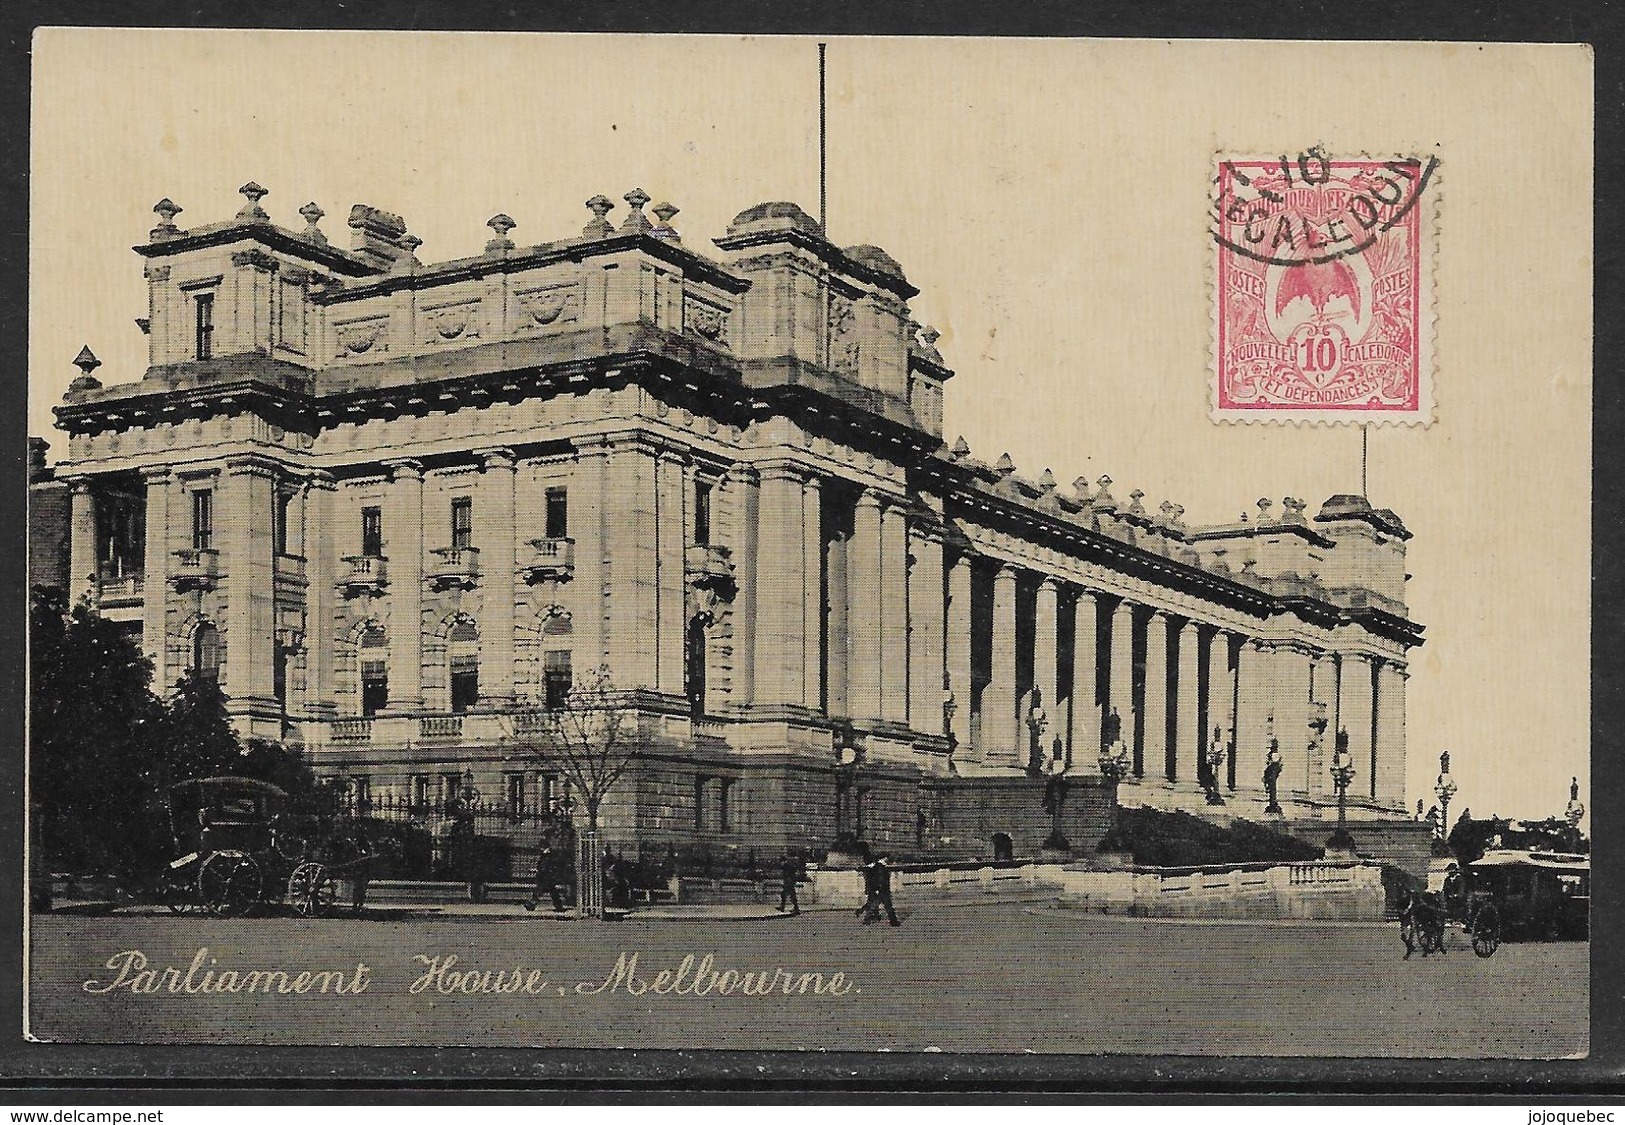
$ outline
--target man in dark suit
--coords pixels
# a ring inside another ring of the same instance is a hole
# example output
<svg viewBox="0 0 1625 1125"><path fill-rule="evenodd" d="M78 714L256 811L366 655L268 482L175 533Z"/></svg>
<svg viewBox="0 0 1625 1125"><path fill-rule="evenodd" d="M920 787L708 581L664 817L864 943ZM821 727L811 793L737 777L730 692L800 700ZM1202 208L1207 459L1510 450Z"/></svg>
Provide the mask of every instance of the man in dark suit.
<svg viewBox="0 0 1625 1125"><path fill-rule="evenodd" d="M784 912L787 902L793 915L799 914L799 902L797 896L797 884L802 874L802 863L787 849L781 862L781 892L778 910Z"/></svg>
<svg viewBox="0 0 1625 1125"><path fill-rule="evenodd" d="M877 857L872 866L875 868L873 896L877 905L876 920L878 920L878 907L883 907L891 925L895 927L901 924L895 912L892 900L891 883L891 871L888 861L889 857L883 853Z"/></svg>

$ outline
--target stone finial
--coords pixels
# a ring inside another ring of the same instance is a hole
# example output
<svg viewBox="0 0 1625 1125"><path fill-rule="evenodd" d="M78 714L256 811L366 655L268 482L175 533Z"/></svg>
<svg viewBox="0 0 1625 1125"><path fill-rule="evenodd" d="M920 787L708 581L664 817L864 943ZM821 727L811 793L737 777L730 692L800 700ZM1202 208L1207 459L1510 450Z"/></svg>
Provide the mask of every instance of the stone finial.
<svg viewBox="0 0 1625 1125"><path fill-rule="evenodd" d="M149 233L150 240L159 241L177 236L180 231L173 221L175 216L182 212L182 208L166 197L161 199L152 209L159 217L159 223Z"/></svg>
<svg viewBox="0 0 1625 1125"><path fill-rule="evenodd" d="M961 460L969 456L971 451L967 441L961 434L955 442L951 450L951 454L955 460Z"/></svg>
<svg viewBox="0 0 1625 1125"><path fill-rule="evenodd" d="M268 190L254 182L250 181L237 190L249 201L237 214L238 219L254 222L270 222L269 214L260 206L260 199L269 194Z"/></svg>
<svg viewBox="0 0 1625 1125"><path fill-rule="evenodd" d="M652 230L652 225L642 209L652 198L640 188L634 188L623 196L630 208L630 212L621 224L620 231L624 233L645 232Z"/></svg>
<svg viewBox="0 0 1625 1125"><path fill-rule="evenodd" d="M102 366L102 362L96 357L87 344L83 346L73 361L74 366L79 368L83 376L91 376L94 370Z"/></svg>
<svg viewBox="0 0 1625 1125"><path fill-rule="evenodd" d="M1115 509L1115 501L1108 490L1113 480L1107 475L1102 475L1096 482L1099 486L1099 491L1093 499L1093 506L1098 509Z"/></svg>
<svg viewBox="0 0 1625 1125"><path fill-rule="evenodd" d="M1131 503L1129 510L1130 514L1145 515L1145 509L1142 502L1145 495L1144 491L1136 488L1129 495Z"/></svg>
<svg viewBox="0 0 1625 1125"><path fill-rule="evenodd" d="M1270 511L1274 503L1268 498L1259 498L1256 503L1258 510L1258 522L1263 523L1271 520Z"/></svg>
<svg viewBox="0 0 1625 1125"><path fill-rule="evenodd" d="M1170 526L1182 530L1184 526L1183 517L1186 508L1182 505L1175 503L1171 505Z"/></svg>
<svg viewBox="0 0 1625 1125"><path fill-rule="evenodd" d="M1055 492L1057 488L1057 482L1050 468L1046 467L1043 472L1038 483L1042 491L1046 494L1050 494Z"/></svg>
<svg viewBox="0 0 1625 1125"><path fill-rule="evenodd" d="M499 213L488 220L486 225L495 232L495 237L487 242L485 249L486 254L494 254L509 251L515 248L515 243L507 237L509 232L517 226L513 219L505 214Z"/></svg>
<svg viewBox="0 0 1625 1125"><path fill-rule="evenodd" d="M656 237L675 242L680 242L679 232L671 225L671 221L681 210L668 201L662 201L654 206L652 210L658 221L651 232Z"/></svg>
<svg viewBox="0 0 1625 1125"><path fill-rule="evenodd" d="M423 243L423 239L411 234L403 234L398 241L398 245L404 252L393 263L390 268L392 272L410 271L422 265L416 256L416 251Z"/></svg>
<svg viewBox="0 0 1625 1125"><path fill-rule="evenodd" d="M1284 511L1280 521L1284 523L1302 524L1306 523L1304 512L1306 505L1306 501L1288 496L1282 502Z"/></svg>
<svg viewBox="0 0 1625 1125"><path fill-rule="evenodd" d="M1006 478L1015 472L1016 467L1008 452L1002 453L995 467L996 471Z"/></svg>
<svg viewBox="0 0 1625 1125"><path fill-rule="evenodd" d="M1171 501L1163 500L1158 507L1159 518L1156 520L1158 526L1165 527L1171 527L1173 524L1173 514L1175 506Z"/></svg>
<svg viewBox="0 0 1625 1125"><path fill-rule="evenodd" d="M607 220L606 216L615 206L613 202L601 193L586 201L585 205L592 213L594 217L583 229L583 235L588 238L604 238L614 234L614 228Z"/></svg>
<svg viewBox="0 0 1625 1125"><path fill-rule="evenodd" d="M316 202L312 201L301 207L298 213L306 220L307 227L302 233L302 237L309 241L319 244L327 244L327 239L325 235L319 228L318 224L326 214Z"/></svg>
<svg viewBox="0 0 1625 1125"><path fill-rule="evenodd" d="M943 357L935 345L941 334L934 326L924 325L919 332L919 338L924 354L933 361L940 363Z"/></svg>
<svg viewBox="0 0 1625 1125"><path fill-rule="evenodd" d="M1072 487L1077 498L1081 503L1086 503L1090 500L1091 492L1087 478L1081 475L1072 482Z"/></svg>

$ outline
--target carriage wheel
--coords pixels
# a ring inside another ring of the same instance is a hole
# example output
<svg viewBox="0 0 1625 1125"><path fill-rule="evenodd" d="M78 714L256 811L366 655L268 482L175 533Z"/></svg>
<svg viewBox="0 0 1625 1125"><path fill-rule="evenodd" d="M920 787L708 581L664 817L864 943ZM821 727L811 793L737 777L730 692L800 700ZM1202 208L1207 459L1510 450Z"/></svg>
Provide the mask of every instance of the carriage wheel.
<svg viewBox="0 0 1625 1125"><path fill-rule="evenodd" d="M337 889L330 873L324 865L313 861L307 861L298 865L290 876L287 887L287 900L297 914L303 917L322 917L330 913L336 901Z"/></svg>
<svg viewBox="0 0 1625 1125"><path fill-rule="evenodd" d="M1489 958L1495 953L1500 942L1500 928L1498 910L1492 905L1486 905L1477 913L1472 926L1472 943L1475 954L1481 958Z"/></svg>
<svg viewBox="0 0 1625 1125"><path fill-rule="evenodd" d="M262 879L258 864L249 856L241 853L217 852L209 857L204 863L198 877L198 897L205 910L219 917L232 917L244 914L259 902L262 886Z"/></svg>

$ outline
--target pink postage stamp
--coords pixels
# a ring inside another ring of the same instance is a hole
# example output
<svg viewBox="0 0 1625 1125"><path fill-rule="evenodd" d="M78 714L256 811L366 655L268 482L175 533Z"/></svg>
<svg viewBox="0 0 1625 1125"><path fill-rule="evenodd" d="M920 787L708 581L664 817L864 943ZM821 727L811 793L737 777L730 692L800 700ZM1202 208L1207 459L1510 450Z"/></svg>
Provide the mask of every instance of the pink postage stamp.
<svg viewBox="0 0 1625 1125"><path fill-rule="evenodd" d="M1332 158L1313 148L1295 156L1216 157L1214 235L1216 244L1212 416L1218 420L1428 424L1433 415L1432 324L1433 200L1428 192L1437 172L1437 158Z"/></svg>

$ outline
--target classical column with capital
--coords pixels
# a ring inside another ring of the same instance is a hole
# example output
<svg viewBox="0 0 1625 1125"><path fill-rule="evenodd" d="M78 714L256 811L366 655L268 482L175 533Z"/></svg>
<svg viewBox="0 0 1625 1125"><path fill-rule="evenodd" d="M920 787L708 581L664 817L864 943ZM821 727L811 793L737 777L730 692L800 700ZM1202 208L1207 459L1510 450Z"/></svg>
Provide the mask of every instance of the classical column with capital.
<svg viewBox="0 0 1625 1125"><path fill-rule="evenodd" d="M1108 695L1105 704L1107 712L1115 711L1120 721L1120 728L1123 741L1130 744L1133 755L1133 774L1142 775L1144 763L1138 747L1134 746L1135 714L1133 703L1133 604L1126 599L1121 599L1112 611L1110 626L1110 662L1107 675Z"/></svg>
<svg viewBox="0 0 1625 1125"><path fill-rule="evenodd" d="M1237 789L1259 790L1263 788L1262 776L1266 764L1269 740L1279 727L1275 721L1272 670L1275 656L1273 651L1254 640L1242 645L1237 672L1237 731L1234 757Z"/></svg>
<svg viewBox="0 0 1625 1125"><path fill-rule="evenodd" d="M316 469L307 475L304 532L308 586L306 641L307 656L306 709L320 715L333 715L336 711L334 680L334 620L342 545L341 534L336 525L336 484L332 473Z"/></svg>
<svg viewBox="0 0 1625 1125"><path fill-rule="evenodd" d="M174 679L169 666L167 638L168 578L171 560L169 541L170 522L169 503L172 477L167 465L142 470L146 496L143 577L143 650L153 662L153 691L160 696L167 696Z"/></svg>
<svg viewBox="0 0 1625 1125"><path fill-rule="evenodd" d="M479 623L481 657L479 675L479 693L483 701L498 706L511 704L514 698L516 572L515 461L512 450L502 448L477 451L484 464L474 515L484 599L482 619Z"/></svg>
<svg viewBox="0 0 1625 1125"><path fill-rule="evenodd" d="M274 707L273 667L276 657L272 519L277 473L274 465L254 457L227 463L219 505L221 568L226 575L224 623L225 656L223 690L228 697L233 715Z"/></svg>
<svg viewBox="0 0 1625 1125"><path fill-rule="evenodd" d="M1154 611L1147 620L1146 630L1143 734L1143 763L1145 772L1158 774L1170 780L1177 776L1177 765L1168 738L1168 618L1162 611Z"/></svg>
<svg viewBox="0 0 1625 1125"><path fill-rule="evenodd" d="M667 695L683 695L685 688L684 667L687 623L686 552L693 516L690 503L694 485L683 455L677 448L665 448L657 456L655 490L655 524L657 540L657 629L656 689Z"/></svg>
<svg viewBox="0 0 1625 1125"><path fill-rule="evenodd" d="M824 590L822 535L822 483L817 475L809 473L802 481L802 511L801 528L803 557L802 574L803 582L802 593L804 629L802 663L802 697L804 705L810 709L821 708L824 696L824 686L821 680L822 658L821 630L822 626Z"/></svg>
<svg viewBox="0 0 1625 1125"><path fill-rule="evenodd" d="M603 522L604 558L608 574L605 613L607 662L615 685L621 689L655 689L657 680L658 613L657 609L656 470L657 445L638 434L613 437L608 446Z"/></svg>
<svg viewBox="0 0 1625 1125"><path fill-rule="evenodd" d="M80 478L71 481L70 520L70 561L67 591L70 606L86 596L94 597L96 592L97 566L97 524L96 501L89 479Z"/></svg>
<svg viewBox="0 0 1625 1125"><path fill-rule="evenodd" d="M1186 620L1180 624L1175 637L1176 649L1176 678L1174 708L1174 738L1169 757L1173 767L1170 779L1196 778L1204 748L1200 719L1201 704L1199 675L1200 641L1198 627L1194 621Z"/></svg>
<svg viewBox="0 0 1625 1125"><path fill-rule="evenodd" d="M1373 712L1374 706L1372 657L1359 653L1343 653L1340 662L1340 716L1343 728L1349 735L1349 753L1356 772L1349 791L1352 797L1368 796L1375 792L1373 729Z"/></svg>
<svg viewBox="0 0 1625 1125"><path fill-rule="evenodd" d="M849 653L847 687L849 713L856 719L876 720L883 717L881 709L882 613L882 500L873 490L865 490L856 502L853 537L848 545L846 563L848 648Z"/></svg>
<svg viewBox="0 0 1625 1125"><path fill-rule="evenodd" d="M1040 736L1039 754L1040 764L1047 764L1055 739L1059 736L1065 743L1064 716L1058 705L1058 637L1059 583L1055 578L1044 576L1036 592L1033 670L1033 681L1049 723Z"/></svg>
<svg viewBox="0 0 1625 1125"><path fill-rule="evenodd" d="M906 510L900 502L892 501L882 511L882 564L881 569L882 617L881 704L883 718L904 726L909 720L910 667L908 612L908 579L909 553Z"/></svg>
<svg viewBox="0 0 1625 1125"><path fill-rule="evenodd" d="M1093 591L1081 590L1074 604L1073 680L1070 693L1071 731L1069 772L1086 773L1095 771L1100 750L1103 718L1098 700L1098 601Z"/></svg>
<svg viewBox="0 0 1625 1125"><path fill-rule="evenodd" d="M1402 806L1406 796L1406 724L1405 720L1407 672L1406 668L1392 661L1385 661L1379 670L1377 707L1378 725L1376 734L1378 767L1377 774L1377 798L1390 805Z"/></svg>
<svg viewBox="0 0 1625 1125"><path fill-rule="evenodd" d="M946 615L945 658L947 673L947 690L952 694L954 706L950 719L950 731L956 743L956 756L968 760L973 756L970 735L972 692L971 684L972 654L972 567L970 554L959 554L949 567L946 585Z"/></svg>
<svg viewBox="0 0 1625 1125"><path fill-rule="evenodd" d="M909 616L909 725L915 731L928 734L943 734L944 613L943 546L940 535L917 533L910 537L910 556L914 560L909 572L908 602Z"/></svg>
<svg viewBox="0 0 1625 1125"><path fill-rule="evenodd" d="M803 487L801 473L788 462L758 463L759 487L757 534L755 687L753 701L760 705L802 704L804 697L802 665L805 656L804 605Z"/></svg>
<svg viewBox="0 0 1625 1125"><path fill-rule="evenodd" d="M1228 747L1234 737L1234 704L1235 680L1230 663L1231 635L1223 630L1214 630L1205 651L1208 664L1206 718L1203 734L1203 747L1211 746L1214 730L1219 730L1221 745ZM1233 751L1226 751L1227 762L1220 764L1215 782L1220 788L1229 786L1232 768L1228 763L1233 761Z"/></svg>
<svg viewBox="0 0 1625 1125"><path fill-rule="evenodd" d="M387 711L399 714L411 714L422 710L422 626L424 546L423 537L423 475L421 463L411 460L398 460L385 463L391 474L384 533L384 552L388 562L389 615L387 633L389 644L389 694Z"/></svg>
<svg viewBox="0 0 1625 1125"><path fill-rule="evenodd" d="M1019 764L1026 757L1021 751L1023 736L1016 710L1016 656L1017 575L1014 566L1005 564L1000 566L993 583L994 597L991 644L992 676L982 693L981 734L985 760L1007 765Z"/></svg>

